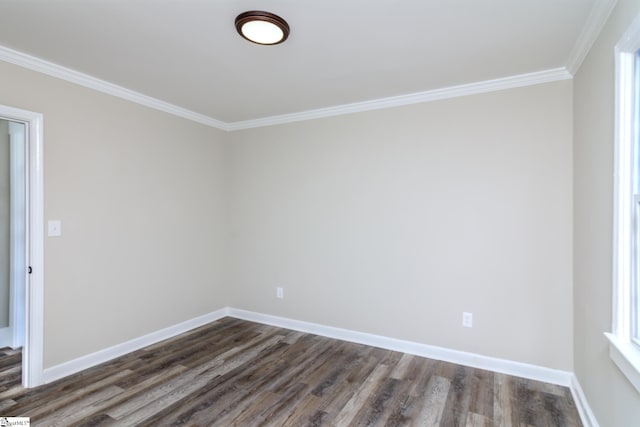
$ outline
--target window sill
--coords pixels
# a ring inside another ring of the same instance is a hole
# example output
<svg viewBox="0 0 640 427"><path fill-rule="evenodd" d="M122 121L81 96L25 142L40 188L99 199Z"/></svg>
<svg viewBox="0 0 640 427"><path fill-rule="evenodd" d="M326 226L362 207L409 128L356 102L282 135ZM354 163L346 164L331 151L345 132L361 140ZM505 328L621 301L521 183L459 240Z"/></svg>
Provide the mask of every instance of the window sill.
<svg viewBox="0 0 640 427"><path fill-rule="evenodd" d="M639 393L640 391L640 349L630 342L622 339L619 337L609 333L605 333L605 336L609 339L610 345L610 357L633 385Z"/></svg>

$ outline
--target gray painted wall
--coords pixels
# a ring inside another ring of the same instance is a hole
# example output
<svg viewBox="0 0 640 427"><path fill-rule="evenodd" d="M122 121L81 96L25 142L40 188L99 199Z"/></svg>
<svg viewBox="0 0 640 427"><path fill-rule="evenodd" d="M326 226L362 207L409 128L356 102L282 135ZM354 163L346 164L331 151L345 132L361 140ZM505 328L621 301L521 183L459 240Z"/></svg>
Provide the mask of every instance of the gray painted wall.
<svg viewBox="0 0 640 427"><path fill-rule="evenodd" d="M575 372L601 427L622 427L637 426L640 419L640 396L613 363L608 352L608 343L603 333L611 330L612 314L613 181L615 72L614 47L640 10L640 0L619 0L606 25L574 79L574 277L574 364Z"/></svg>
<svg viewBox="0 0 640 427"><path fill-rule="evenodd" d="M229 281L233 307L554 368L572 371L571 170L572 83L564 81L441 101L231 133L229 148ZM461 327L462 311L474 312L474 328ZM285 299L275 299L276 286L284 287Z"/></svg>

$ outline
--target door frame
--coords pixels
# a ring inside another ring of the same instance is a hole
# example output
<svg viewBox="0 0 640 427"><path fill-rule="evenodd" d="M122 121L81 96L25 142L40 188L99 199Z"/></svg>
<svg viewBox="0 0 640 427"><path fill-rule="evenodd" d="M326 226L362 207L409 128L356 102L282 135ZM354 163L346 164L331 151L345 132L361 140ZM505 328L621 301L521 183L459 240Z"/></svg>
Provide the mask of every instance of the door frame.
<svg viewBox="0 0 640 427"><path fill-rule="evenodd" d="M44 325L44 222L43 185L44 181L43 132L43 114L2 105L0 105L0 118L6 119L25 124L26 154L26 195L25 199L26 209L26 251L25 258L27 262L25 281L26 285L25 300L25 344L23 348L22 367L22 385L28 388L43 384Z"/></svg>
<svg viewBox="0 0 640 427"><path fill-rule="evenodd" d="M16 349L24 346L26 317L25 312L26 303L25 298L26 289L25 280L27 263L26 256L26 184L26 126L22 123L10 121L8 125L9 132L10 174L10 236L9 240L10 246L10 306L11 348Z"/></svg>

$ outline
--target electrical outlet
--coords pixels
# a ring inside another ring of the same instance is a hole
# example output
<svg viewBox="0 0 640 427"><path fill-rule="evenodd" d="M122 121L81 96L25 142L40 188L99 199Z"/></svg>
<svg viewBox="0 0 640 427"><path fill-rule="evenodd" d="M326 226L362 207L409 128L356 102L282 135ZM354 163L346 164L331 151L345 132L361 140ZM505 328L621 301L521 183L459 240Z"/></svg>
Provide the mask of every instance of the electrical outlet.
<svg viewBox="0 0 640 427"><path fill-rule="evenodd" d="M46 234L50 237L58 237L62 235L61 225L61 221L59 220L49 220L47 224L48 226L48 234Z"/></svg>
<svg viewBox="0 0 640 427"><path fill-rule="evenodd" d="M465 327L469 327L469 328L473 327L473 313L467 312L463 312L463 314L462 325Z"/></svg>
<svg viewBox="0 0 640 427"><path fill-rule="evenodd" d="M276 294L277 298L282 299L284 298L283 293L283 288L281 287L277 287L276 290Z"/></svg>

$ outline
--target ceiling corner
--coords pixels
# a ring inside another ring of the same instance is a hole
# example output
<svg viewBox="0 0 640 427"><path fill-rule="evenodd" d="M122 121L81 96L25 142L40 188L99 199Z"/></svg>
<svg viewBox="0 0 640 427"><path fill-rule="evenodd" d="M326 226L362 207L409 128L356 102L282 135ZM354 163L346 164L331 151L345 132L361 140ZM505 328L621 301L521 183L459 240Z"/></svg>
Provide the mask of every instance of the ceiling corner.
<svg viewBox="0 0 640 427"><path fill-rule="evenodd" d="M113 96L133 102L144 106L211 127L230 132L231 127L225 122L140 93L71 69L0 45L0 61L11 63L18 66L38 72Z"/></svg>
<svg viewBox="0 0 640 427"><path fill-rule="evenodd" d="M603 28L613 9L617 3L617 0L597 0L593 6L585 24L582 29L576 41L567 61L567 70L573 76L578 70Z"/></svg>

